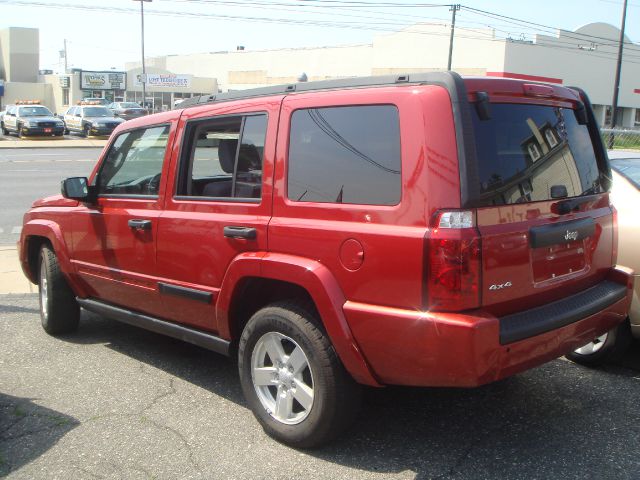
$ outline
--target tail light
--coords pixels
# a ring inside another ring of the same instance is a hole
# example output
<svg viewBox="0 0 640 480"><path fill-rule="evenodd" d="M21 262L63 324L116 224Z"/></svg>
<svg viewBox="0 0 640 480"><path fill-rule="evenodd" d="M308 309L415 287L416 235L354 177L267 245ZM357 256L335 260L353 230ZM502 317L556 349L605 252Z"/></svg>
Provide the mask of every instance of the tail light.
<svg viewBox="0 0 640 480"><path fill-rule="evenodd" d="M611 209L612 213L612 264L614 267L617 263L618 251L618 215L617 210L613 204L610 204Z"/></svg>
<svg viewBox="0 0 640 480"><path fill-rule="evenodd" d="M433 220L430 231L425 240L427 249L425 275L425 292L426 306L429 310L460 311L480 307L481 261L481 239L476 227L474 211L446 211L437 213Z"/></svg>

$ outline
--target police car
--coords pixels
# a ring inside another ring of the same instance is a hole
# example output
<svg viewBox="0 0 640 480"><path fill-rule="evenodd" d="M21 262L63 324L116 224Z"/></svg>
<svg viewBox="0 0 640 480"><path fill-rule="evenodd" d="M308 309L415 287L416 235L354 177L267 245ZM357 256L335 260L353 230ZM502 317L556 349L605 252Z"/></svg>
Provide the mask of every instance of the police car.
<svg viewBox="0 0 640 480"><path fill-rule="evenodd" d="M101 105L96 101L82 101L79 104L68 109L64 116L64 120L66 133L73 132L78 133L84 136L109 136L117 126L125 120L116 117L108 108Z"/></svg>
<svg viewBox="0 0 640 480"><path fill-rule="evenodd" d="M29 100L27 101L18 101L12 105L8 105L1 124L2 134L16 133L19 137L32 136L62 136L64 132L64 123L58 118L47 108L38 101Z"/></svg>

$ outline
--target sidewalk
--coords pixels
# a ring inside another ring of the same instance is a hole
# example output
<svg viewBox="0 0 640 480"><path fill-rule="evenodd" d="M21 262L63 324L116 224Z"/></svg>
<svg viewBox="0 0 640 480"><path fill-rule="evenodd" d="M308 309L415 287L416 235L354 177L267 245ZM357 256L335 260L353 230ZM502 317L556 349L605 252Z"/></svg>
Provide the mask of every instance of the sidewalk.
<svg viewBox="0 0 640 480"><path fill-rule="evenodd" d="M60 138L55 139L43 138L23 140L17 138L7 139L0 139L0 149L29 148L75 148L79 147L84 148L101 148L105 146L109 139L101 138L80 138L76 139Z"/></svg>
<svg viewBox="0 0 640 480"><path fill-rule="evenodd" d="M17 293L30 293L37 292L37 287L29 282L22 271L17 254L17 248L10 246L0 246L0 294Z"/></svg>

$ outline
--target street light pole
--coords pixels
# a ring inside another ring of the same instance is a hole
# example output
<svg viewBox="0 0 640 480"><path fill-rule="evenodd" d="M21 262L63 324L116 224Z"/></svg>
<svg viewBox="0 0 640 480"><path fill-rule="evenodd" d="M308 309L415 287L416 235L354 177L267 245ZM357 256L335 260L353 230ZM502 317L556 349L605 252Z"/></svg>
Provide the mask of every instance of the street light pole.
<svg viewBox="0 0 640 480"><path fill-rule="evenodd" d="M147 84L145 61L145 52L144 47L145 47L144 24L144 3L153 1L151 0L133 0L140 2L141 10L141 41L142 63L142 74L141 78L142 88L142 104L143 108L146 108L146 82Z"/></svg>

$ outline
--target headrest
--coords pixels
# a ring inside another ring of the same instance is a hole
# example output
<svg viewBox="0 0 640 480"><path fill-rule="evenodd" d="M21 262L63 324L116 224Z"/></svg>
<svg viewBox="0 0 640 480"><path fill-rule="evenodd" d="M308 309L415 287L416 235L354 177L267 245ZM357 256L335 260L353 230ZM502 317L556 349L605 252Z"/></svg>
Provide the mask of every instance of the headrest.
<svg viewBox="0 0 640 480"><path fill-rule="evenodd" d="M247 172L255 170L262 170L262 163L260 154L256 146L252 144L241 144L239 153L238 164L238 172Z"/></svg>
<svg viewBox="0 0 640 480"><path fill-rule="evenodd" d="M220 163L221 167L225 173L232 174L234 169L235 157L237 146L238 141L234 139L224 139L220 141L218 147L218 156Z"/></svg>

